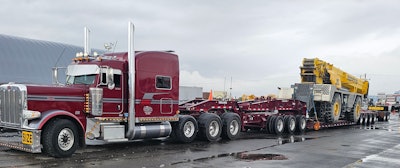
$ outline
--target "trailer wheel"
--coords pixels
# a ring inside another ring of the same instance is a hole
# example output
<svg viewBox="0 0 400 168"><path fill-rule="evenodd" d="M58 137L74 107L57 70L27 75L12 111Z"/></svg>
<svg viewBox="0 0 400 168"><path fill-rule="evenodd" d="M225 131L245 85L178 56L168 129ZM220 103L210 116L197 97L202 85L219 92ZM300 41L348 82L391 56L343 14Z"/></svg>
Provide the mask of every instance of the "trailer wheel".
<svg viewBox="0 0 400 168"><path fill-rule="evenodd" d="M297 115L296 118L296 131L299 133L304 133L306 129L306 125L307 125L305 116L301 115Z"/></svg>
<svg viewBox="0 0 400 168"><path fill-rule="evenodd" d="M222 126L220 117L218 115L211 113L204 113L200 115L198 120L200 129L199 130L202 136L202 137L211 142L217 141L219 138L221 134L222 130Z"/></svg>
<svg viewBox="0 0 400 168"><path fill-rule="evenodd" d="M371 124L375 124L376 115L374 114L372 114L371 117L372 117Z"/></svg>
<svg viewBox="0 0 400 168"><path fill-rule="evenodd" d="M275 130L274 127L275 123L274 123L277 117L278 116L269 116L270 119L268 125L268 132L271 134L275 134Z"/></svg>
<svg viewBox="0 0 400 168"><path fill-rule="evenodd" d="M265 123L265 127L264 127L267 134L272 133L272 131L271 133L269 128L271 127L269 125L271 121L271 118L273 117L270 116L268 117L267 118Z"/></svg>
<svg viewBox="0 0 400 168"><path fill-rule="evenodd" d="M195 138L198 132L198 125L195 118L191 116L187 115L180 115L179 117L179 121L172 124L173 130L172 134L171 135L175 140L180 142L187 143L192 142Z"/></svg>
<svg viewBox="0 0 400 168"><path fill-rule="evenodd" d="M277 116L274 121L274 131L276 135L281 135L283 133L285 125L282 117L281 116Z"/></svg>
<svg viewBox="0 0 400 168"><path fill-rule="evenodd" d="M236 113L227 112L229 113L224 113L221 117L223 122L222 133L222 138L232 140L239 138L241 125L239 114L238 116Z"/></svg>
<svg viewBox="0 0 400 168"><path fill-rule="evenodd" d="M390 112L388 112L385 114L385 118L384 121L389 121L390 119Z"/></svg>
<svg viewBox="0 0 400 168"><path fill-rule="evenodd" d="M293 134L295 132L296 126L296 120L294 116L288 115L290 116L285 117L285 122L284 120L285 126L285 132L290 133L288 134Z"/></svg>
<svg viewBox="0 0 400 168"><path fill-rule="evenodd" d="M44 152L53 157L68 157L72 155L76 151L78 147L78 130L75 124L69 120L65 119L54 119L48 123L43 130L42 139L43 148Z"/></svg>

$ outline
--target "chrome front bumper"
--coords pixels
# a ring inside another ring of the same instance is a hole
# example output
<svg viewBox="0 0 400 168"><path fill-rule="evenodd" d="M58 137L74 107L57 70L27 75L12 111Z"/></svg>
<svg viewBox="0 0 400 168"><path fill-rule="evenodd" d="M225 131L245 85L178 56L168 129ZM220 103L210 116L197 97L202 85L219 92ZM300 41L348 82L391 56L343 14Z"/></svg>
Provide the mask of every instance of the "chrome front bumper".
<svg viewBox="0 0 400 168"><path fill-rule="evenodd" d="M41 130L25 130L23 131L31 132L31 143L26 144L22 143L22 131L18 130L12 130L8 131L9 130L0 132L0 146L2 146L22 151L33 153L41 153L41 145L40 141L41 134Z"/></svg>

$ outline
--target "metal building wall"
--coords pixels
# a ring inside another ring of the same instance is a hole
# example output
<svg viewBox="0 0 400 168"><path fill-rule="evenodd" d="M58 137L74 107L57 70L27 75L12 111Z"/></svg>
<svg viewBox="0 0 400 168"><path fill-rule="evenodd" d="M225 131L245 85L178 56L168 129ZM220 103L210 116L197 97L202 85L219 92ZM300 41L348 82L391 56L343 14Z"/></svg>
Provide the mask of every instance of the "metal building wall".
<svg viewBox="0 0 400 168"><path fill-rule="evenodd" d="M6 83L10 82L23 83L48 84L52 84L52 68L56 66L59 67L65 67L71 63L77 52L83 52L83 47L81 47L65 44L53 42L29 39L5 35L0 34L0 83ZM65 71L60 71L59 78L60 82L64 83L65 79Z"/></svg>

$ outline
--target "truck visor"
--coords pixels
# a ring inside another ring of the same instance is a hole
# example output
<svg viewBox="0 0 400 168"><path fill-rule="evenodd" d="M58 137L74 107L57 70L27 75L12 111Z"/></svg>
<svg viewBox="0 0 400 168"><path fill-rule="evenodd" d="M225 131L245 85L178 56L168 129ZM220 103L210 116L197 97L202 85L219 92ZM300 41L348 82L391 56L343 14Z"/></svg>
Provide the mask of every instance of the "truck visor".
<svg viewBox="0 0 400 168"><path fill-rule="evenodd" d="M67 75L72 76L88 75L93 74L99 74L100 72L100 68L96 65L69 65L67 69Z"/></svg>

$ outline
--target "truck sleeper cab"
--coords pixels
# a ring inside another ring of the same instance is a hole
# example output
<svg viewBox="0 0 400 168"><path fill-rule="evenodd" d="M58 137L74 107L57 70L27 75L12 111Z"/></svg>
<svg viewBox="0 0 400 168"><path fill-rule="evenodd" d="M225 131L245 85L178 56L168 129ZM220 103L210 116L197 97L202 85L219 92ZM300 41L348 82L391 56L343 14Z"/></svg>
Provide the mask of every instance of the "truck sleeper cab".
<svg viewBox="0 0 400 168"><path fill-rule="evenodd" d="M116 53L93 57L77 57L67 69L67 81L65 86L56 85L46 86L9 83L0 86L0 127L15 131L13 138L7 137L0 137L0 145L34 153L44 152L55 157L63 157L72 155L79 146L94 144L104 144L114 142L124 142L141 138L166 137L170 135L172 130L171 122L178 121L179 69L178 55L168 52L149 51L145 52L137 52L135 58L136 67L134 96L129 95L128 86L128 68L127 53ZM127 136L128 114L128 101L131 97L135 98L135 124L133 138Z"/></svg>

